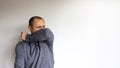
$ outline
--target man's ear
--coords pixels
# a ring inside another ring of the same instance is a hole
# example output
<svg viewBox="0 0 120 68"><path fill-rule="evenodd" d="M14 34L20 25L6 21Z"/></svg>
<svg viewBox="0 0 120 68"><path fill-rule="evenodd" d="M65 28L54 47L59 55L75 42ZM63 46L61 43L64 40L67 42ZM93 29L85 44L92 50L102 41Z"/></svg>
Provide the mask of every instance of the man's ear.
<svg viewBox="0 0 120 68"><path fill-rule="evenodd" d="M33 27L29 26L28 27L28 28L31 32L31 28Z"/></svg>

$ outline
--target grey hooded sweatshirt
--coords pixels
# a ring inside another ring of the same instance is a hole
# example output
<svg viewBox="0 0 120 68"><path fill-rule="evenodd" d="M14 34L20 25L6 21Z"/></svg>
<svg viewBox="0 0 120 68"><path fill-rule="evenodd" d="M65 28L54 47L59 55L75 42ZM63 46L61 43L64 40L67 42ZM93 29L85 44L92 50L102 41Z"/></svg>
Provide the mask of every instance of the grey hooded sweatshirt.
<svg viewBox="0 0 120 68"><path fill-rule="evenodd" d="M54 68L54 59L53 48L53 44L54 36L51 30L47 28L40 30L32 34L28 34L26 37L26 40L24 41L19 42L16 46L15 53L16 51L16 56L14 66L14 68Z"/></svg>

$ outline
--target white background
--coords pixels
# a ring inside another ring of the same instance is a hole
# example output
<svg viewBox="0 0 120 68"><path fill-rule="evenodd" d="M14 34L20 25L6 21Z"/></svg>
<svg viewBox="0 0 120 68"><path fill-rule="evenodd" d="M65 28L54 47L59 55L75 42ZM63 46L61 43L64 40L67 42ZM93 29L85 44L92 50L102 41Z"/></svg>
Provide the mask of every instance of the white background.
<svg viewBox="0 0 120 68"><path fill-rule="evenodd" d="M24 31L29 32L27 28L29 18L36 15L41 16L46 20L47 27L48 27L53 31L55 36L54 47L55 64L55 68L120 68L120 1L111 0L98 0L94 1L80 0L43 0L45 1L39 0L0 0L0 68L14 68L15 52L15 47L18 41L20 41L19 37L21 32Z"/></svg>

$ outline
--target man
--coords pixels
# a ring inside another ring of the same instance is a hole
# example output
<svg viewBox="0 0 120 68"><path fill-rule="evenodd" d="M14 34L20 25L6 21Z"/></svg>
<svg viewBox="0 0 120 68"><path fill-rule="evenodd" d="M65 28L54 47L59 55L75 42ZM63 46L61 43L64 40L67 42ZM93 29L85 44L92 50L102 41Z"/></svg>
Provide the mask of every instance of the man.
<svg viewBox="0 0 120 68"><path fill-rule="evenodd" d="M30 18L29 22L29 26L28 27L31 32L31 34L28 34L24 32L21 33L21 37L22 41L17 44L16 47L15 51L16 53L16 57L14 65L15 68L54 68L54 62L53 47L53 42L54 38L53 34L51 30L47 28L45 28L45 22L43 18L38 16L33 16L35 17Z"/></svg>

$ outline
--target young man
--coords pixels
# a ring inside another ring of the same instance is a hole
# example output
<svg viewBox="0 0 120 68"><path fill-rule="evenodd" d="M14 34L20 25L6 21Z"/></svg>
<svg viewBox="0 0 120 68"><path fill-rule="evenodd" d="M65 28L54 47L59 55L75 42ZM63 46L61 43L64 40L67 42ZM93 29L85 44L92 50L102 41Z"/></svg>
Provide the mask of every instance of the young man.
<svg viewBox="0 0 120 68"><path fill-rule="evenodd" d="M47 28L45 28L45 22L43 18L38 16L33 16L35 17L30 18L29 22L29 26L28 27L31 32L31 34L28 34L24 32L21 33L21 37L22 41L17 44L16 47L15 51L16 53L16 57L14 65L15 68L54 68L54 59L53 48L53 44L54 36L51 30Z"/></svg>

